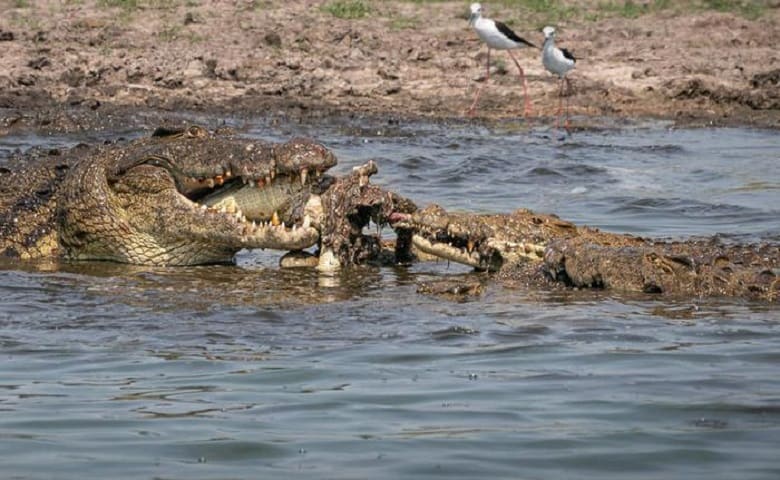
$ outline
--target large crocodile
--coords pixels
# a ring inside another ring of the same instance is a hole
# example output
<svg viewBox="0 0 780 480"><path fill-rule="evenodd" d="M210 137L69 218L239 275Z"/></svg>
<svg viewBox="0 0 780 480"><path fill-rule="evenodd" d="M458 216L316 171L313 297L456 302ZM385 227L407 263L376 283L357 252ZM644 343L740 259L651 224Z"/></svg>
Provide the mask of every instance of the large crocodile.
<svg viewBox="0 0 780 480"><path fill-rule="evenodd" d="M580 227L552 215L541 215L528 210L518 210L510 214L449 213L442 208L434 205L408 215L397 215L394 227L413 230L412 242L416 248L438 257L497 273L498 278L515 283L536 284L553 281L576 287L610 288L615 290L691 297L720 296L733 296L777 302L780 297L780 245L772 244L746 245L728 244L716 239L680 241L653 240L627 235L604 232L594 228Z"/></svg>
<svg viewBox="0 0 780 480"><path fill-rule="evenodd" d="M244 248L301 249L315 244L320 236L304 209L312 180L337 163L334 155L321 145L301 137L281 144L269 144L223 132L211 133L201 127L193 126L182 130L158 129L151 137L99 146L80 145L66 150L35 150L10 159L0 167L0 256L28 259L51 257L80 260L102 260L151 265L179 265L230 262L237 251ZM243 205L241 192L262 189L262 202ZM292 218L294 205L303 214Z"/></svg>

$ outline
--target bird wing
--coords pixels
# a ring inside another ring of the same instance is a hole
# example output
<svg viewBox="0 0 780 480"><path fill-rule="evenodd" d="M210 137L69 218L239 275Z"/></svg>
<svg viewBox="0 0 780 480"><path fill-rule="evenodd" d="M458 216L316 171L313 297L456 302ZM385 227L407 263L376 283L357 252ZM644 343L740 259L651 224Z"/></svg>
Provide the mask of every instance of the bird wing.
<svg viewBox="0 0 780 480"><path fill-rule="evenodd" d="M571 60L572 62L576 62L576 59L572 53L568 50L564 48L560 48L560 49L562 53L565 58Z"/></svg>
<svg viewBox="0 0 780 480"><path fill-rule="evenodd" d="M535 48L540 48L535 45L519 36L505 24L499 21L495 21L496 28L504 35L511 40L515 42L521 43Z"/></svg>

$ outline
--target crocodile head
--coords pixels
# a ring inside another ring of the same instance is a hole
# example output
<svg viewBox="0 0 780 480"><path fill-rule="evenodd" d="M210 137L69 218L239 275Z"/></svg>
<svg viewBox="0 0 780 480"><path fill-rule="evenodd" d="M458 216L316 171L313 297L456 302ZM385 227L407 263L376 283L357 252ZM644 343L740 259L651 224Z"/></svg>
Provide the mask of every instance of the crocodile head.
<svg viewBox="0 0 780 480"><path fill-rule="evenodd" d="M422 252L483 270L500 271L498 277L509 284L530 285L546 285L551 282L565 286L606 288L626 292L639 292L692 297L733 296L777 302L780 297L778 270L780 266L780 246L774 243L750 245L729 244L711 240L666 241L600 231L589 227L578 227L553 215L542 215L522 209L509 214L487 214L449 213L434 205L410 214L394 214L393 228L407 228L413 231L412 244Z"/></svg>
<svg viewBox="0 0 780 480"><path fill-rule="evenodd" d="M333 154L321 145L307 139L294 139L282 144L269 144L229 134L212 134L199 126L179 131L158 131L153 137L106 149L101 149L76 164L66 177L57 207L61 247L66 258L116 261L129 263L159 265L180 265L229 262L238 250L245 248L265 248L285 250L305 248L318 242L319 233L304 216L293 220L287 210L296 198L308 198L310 182L337 162ZM242 195L236 192L251 191L254 195Z"/></svg>
<svg viewBox="0 0 780 480"><path fill-rule="evenodd" d="M449 213L439 206L433 205L409 215L396 215L392 227L409 229L413 231L412 240L414 247L427 254L474 267L481 270L498 271L507 265L530 261L535 262L543 262L545 246L551 239L578 235L576 226L553 215L541 215L522 208L510 214L489 214Z"/></svg>

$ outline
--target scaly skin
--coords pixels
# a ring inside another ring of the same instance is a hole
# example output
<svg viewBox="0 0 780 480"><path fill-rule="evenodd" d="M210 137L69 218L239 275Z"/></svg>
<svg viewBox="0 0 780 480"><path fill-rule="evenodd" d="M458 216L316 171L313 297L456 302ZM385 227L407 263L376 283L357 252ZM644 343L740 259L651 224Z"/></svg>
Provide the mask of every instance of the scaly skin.
<svg viewBox="0 0 780 480"><path fill-rule="evenodd" d="M393 226L413 230L413 245L428 254L498 273L498 278L509 283L538 285L553 280L570 286L605 288L629 292L643 292L685 297L731 296L777 302L780 289L777 273L780 266L780 246L767 244L746 246L722 244L714 240L675 242L655 241L627 235L608 233L586 227L579 227L551 215L540 215L527 210L519 210L511 214L485 214L449 213L437 206L431 206L410 215L401 216Z"/></svg>
<svg viewBox="0 0 780 480"><path fill-rule="evenodd" d="M324 147L306 139L294 139L283 144L269 144L224 133L211 134L198 126L181 131L161 130L151 137L124 143L96 147L78 146L66 151L33 151L0 169L0 255L25 259L53 257L75 260L102 260L151 265L184 265L230 262L237 251L243 248L300 249L316 244L320 233L303 219L293 230L283 224L285 212L279 212L282 218L245 217L238 202L219 201L219 187L236 181L256 189L277 182L300 183L300 196L308 196L308 179L316 177L336 163L335 157ZM209 194L214 208L197 203Z"/></svg>
<svg viewBox="0 0 780 480"><path fill-rule="evenodd" d="M739 297L777 302L780 294L780 280L777 275L780 270L780 245L765 244L753 245L726 245L715 240L693 240L681 242L645 241L639 245L604 245L587 238L561 239L550 244L545 252L544 269L552 278L573 286L605 288L634 292L657 293L682 297L705 297L720 296Z"/></svg>

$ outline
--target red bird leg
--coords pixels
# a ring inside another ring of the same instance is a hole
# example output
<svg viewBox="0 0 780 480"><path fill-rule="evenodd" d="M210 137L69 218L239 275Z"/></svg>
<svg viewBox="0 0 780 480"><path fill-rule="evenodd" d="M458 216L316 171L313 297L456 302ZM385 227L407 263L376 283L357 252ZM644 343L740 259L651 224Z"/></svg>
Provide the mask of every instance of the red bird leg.
<svg viewBox="0 0 780 480"><path fill-rule="evenodd" d="M528 96L528 90L526 78L523 70L516 58L511 51L512 50L507 50L511 58L514 62L519 72L523 87L524 99L524 116L526 117L531 114L531 105L530 100Z"/></svg>
<svg viewBox="0 0 780 480"><path fill-rule="evenodd" d="M487 53L486 76L483 84L479 86L473 101L468 111L468 116L473 116L476 111L476 107L481 94L482 90L488 82L490 77L490 48L488 48Z"/></svg>

